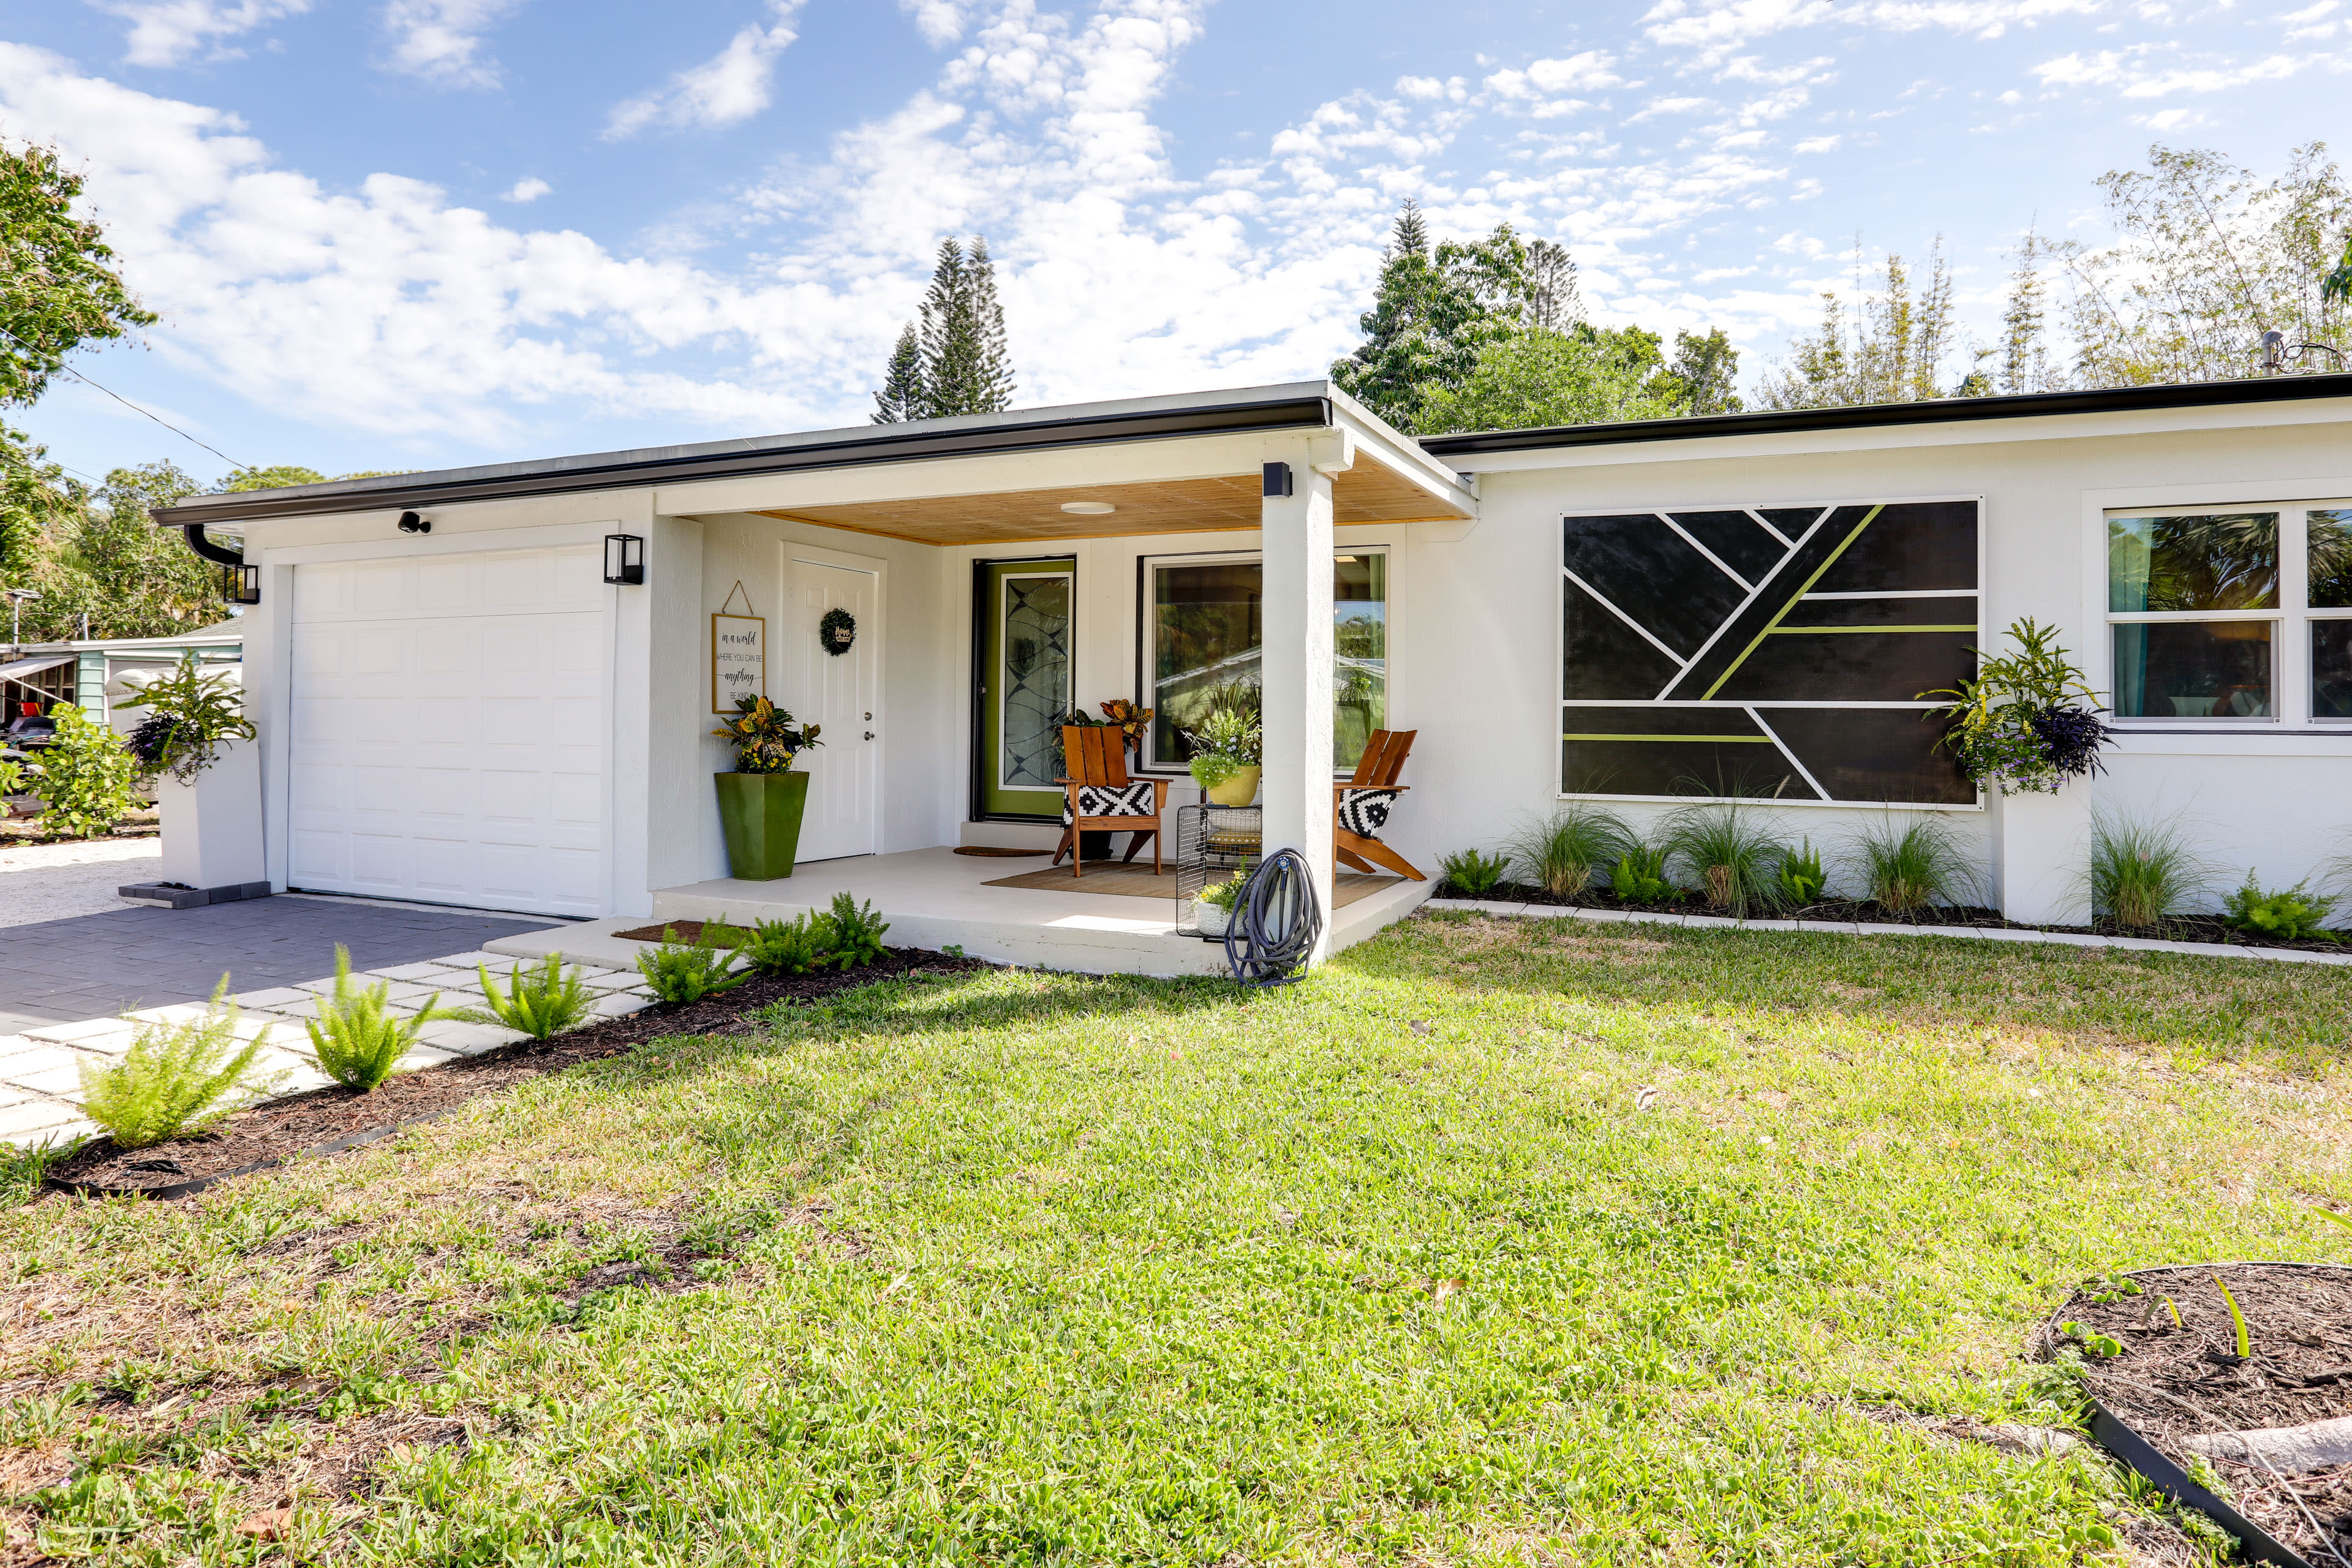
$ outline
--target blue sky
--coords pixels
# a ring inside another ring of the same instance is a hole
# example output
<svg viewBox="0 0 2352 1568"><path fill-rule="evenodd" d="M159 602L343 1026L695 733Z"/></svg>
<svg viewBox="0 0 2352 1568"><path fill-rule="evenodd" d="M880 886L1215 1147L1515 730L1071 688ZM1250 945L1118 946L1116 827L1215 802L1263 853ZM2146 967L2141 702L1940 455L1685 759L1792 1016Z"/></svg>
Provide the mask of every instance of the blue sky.
<svg viewBox="0 0 2352 1568"><path fill-rule="evenodd" d="M1751 380L1847 272L1853 244L1920 258L1939 232L1956 266L1965 321L1990 341L2008 249L2027 224L2097 243L2107 233L2092 180L2160 142L2217 148L2267 175L2340 118L2352 0L1636 0L1630 4L1337 4L1316 0L14 0L0 11L0 134L51 142L80 166L133 286L163 318L144 344L82 356L82 370L242 463L299 462L327 470L430 467L857 423L942 234L984 232L997 255L1023 405L1248 384L1314 375L1351 343L1396 205L1416 195L1440 234L1480 233L1503 219L1571 247L1596 320L1730 330ZM167 457L210 479L221 461L86 387L63 381L38 406L9 416L79 471Z"/></svg>

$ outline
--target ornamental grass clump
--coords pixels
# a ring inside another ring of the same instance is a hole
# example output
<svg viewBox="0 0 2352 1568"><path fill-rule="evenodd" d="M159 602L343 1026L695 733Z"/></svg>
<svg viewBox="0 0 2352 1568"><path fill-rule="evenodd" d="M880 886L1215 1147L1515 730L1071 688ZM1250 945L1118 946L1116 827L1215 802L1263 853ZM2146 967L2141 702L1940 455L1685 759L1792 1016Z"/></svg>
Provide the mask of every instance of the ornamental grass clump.
<svg viewBox="0 0 2352 1568"><path fill-rule="evenodd" d="M424 1024L454 1016L451 1010L438 1007L439 993L433 994L415 1014L404 1016L391 1007L388 982L354 988L348 948L338 943L333 993L318 1000L318 1017L305 1022L314 1058L322 1070L338 1084L364 1093L372 1092L398 1069L398 1064L418 1044Z"/></svg>
<svg viewBox="0 0 2352 1568"><path fill-rule="evenodd" d="M477 966L487 1007L460 1009L447 1016L462 1021L499 1026L541 1040L578 1026L593 1013L598 995L582 981L578 970L563 971L560 953L551 952L528 971L519 963L510 969L507 985L503 990L485 964Z"/></svg>
<svg viewBox="0 0 2352 1568"><path fill-rule="evenodd" d="M1634 840L1623 819L1604 808L1580 803L1559 807L1548 817L1528 823L1507 845L1510 855L1534 882L1553 897L1572 898L1581 894L1595 876L1612 865Z"/></svg>
<svg viewBox="0 0 2352 1568"><path fill-rule="evenodd" d="M2116 925L2129 930L2151 930L2180 912L2210 886L2210 869L2194 849L2187 831L2178 821L2159 823L2100 811L2093 815L2089 871L2094 912Z"/></svg>
<svg viewBox="0 0 2352 1568"><path fill-rule="evenodd" d="M107 1068L82 1063L81 1077L85 1114L123 1149L143 1148L179 1136L205 1131L267 1090L268 1085L255 1081L255 1068L265 1047L261 1039L240 1043L235 1034L238 1010L225 1001L230 977L224 973L202 1017L173 1024L151 1024L141 1028L120 1063Z"/></svg>
<svg viewBox="0 0 2352 1568"><path fill-rule="evenodd" d="M1684 807L1668 819L1662 842L1671 857L1683 864L1710 907L1745 918L1759 910L1778 910L1788 901L1778 874L1790 848L1752 808L1737 802Z"/></svg>
<svg viewBox="0 0 2352 1568"><path fill-rule="evenodd" d="M1862 829L1853 839L1849 865L1873 901L1890 913L1910 917L1935 906L1964 903L1975 896L1976 880L1964 844L1950 824L1937 818L1917 818L1900 826L1890 812L1878 822Z"/></svg>

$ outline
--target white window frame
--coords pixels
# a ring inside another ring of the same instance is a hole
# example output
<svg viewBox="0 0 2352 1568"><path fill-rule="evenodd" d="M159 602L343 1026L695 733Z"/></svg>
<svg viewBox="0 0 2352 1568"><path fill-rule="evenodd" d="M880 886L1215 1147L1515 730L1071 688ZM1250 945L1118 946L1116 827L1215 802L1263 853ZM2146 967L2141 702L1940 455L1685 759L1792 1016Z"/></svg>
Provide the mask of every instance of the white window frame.
<svg viewBox="0 0 2352 1568"><path fill-rule="evenodd" d="M2116 688L2115 630L2117 626L2267 622L2271 625L2271 711L2264 715L2188 718L2174 715L2126 716L2112 712L2106 718L2118 731L2223 734L2294 731L2325 734L2352 733L2352 720L2315 716L2311 622L2352 618L2352 607L2312 609L2308 603L2308 512L2352 509L2352 499L2282 499L2240 490L2221 499L2102 506L2097 512L2095 584L2100 642L2092 658L2105 675L2102 697L2112 705ZM2278 517L2278 584L2275 606L2259 609L2150 612L2112 611L2109 524L2122 519L2209 515L2219 512L2275 512Z"/></svg>

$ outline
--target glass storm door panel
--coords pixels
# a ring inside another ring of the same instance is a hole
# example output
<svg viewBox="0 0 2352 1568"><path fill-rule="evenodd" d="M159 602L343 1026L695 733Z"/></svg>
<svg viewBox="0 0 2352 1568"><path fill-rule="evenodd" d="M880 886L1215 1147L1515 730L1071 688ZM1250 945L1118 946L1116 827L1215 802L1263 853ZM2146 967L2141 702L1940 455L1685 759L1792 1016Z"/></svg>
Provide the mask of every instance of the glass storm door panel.
<svg viewBox="0 0 2352 1568"><path fill-rule="evenodd" d="M988 816L1059 816L1064 798L1058 729L1074 704L1074 563L1069 561L983 563L980 569L981 644L977 771L982 811Z"/></svg>

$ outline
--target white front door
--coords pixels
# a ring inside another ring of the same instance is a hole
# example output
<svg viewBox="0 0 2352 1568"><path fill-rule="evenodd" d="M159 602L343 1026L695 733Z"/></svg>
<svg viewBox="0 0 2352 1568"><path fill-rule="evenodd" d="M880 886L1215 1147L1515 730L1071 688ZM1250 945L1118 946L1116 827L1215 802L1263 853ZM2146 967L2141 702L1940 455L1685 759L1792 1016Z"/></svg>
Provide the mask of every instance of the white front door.
<svg viewBox="0 0 2352 1568"><path fill-rule="evenodd" d="M304 564L295 569L292 601L289 882L295 889L553 914L600 915L605 904L604 760L606 639L599 550L583 545Z"/></svg>
<svg viewBox="0 0 2352 1568"><path fill-rule="evenodd" d="M822 725L821 745L803 752L799 765L812 776L797 859L803 862L877 853L882 735L878 703L881 626L878 561L870 566L853 564L861 558L786 545L784 569L787 610L779 668L779 701L800 721ZM820 626L828 611L838 608L855 619L854 640L845 652L830 653L821 642Z"/></svg>

